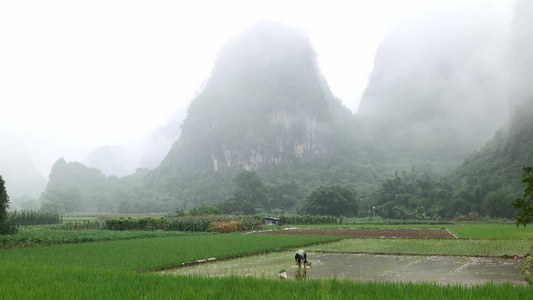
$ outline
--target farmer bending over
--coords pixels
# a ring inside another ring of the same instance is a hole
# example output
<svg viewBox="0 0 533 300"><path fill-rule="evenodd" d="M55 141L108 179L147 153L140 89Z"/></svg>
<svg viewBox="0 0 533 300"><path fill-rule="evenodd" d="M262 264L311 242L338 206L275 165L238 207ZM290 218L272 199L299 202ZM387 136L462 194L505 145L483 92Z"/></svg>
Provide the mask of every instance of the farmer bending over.
<svg viewBox="0 0 533 300"><path fill-rule="evenodd" d="M307 254L305 250L298 250L296 253L295 257L296 263L299 265L297 266L301 266L301 262L302 263L304 264L304 268L306 268L307 260Z"/></svg>

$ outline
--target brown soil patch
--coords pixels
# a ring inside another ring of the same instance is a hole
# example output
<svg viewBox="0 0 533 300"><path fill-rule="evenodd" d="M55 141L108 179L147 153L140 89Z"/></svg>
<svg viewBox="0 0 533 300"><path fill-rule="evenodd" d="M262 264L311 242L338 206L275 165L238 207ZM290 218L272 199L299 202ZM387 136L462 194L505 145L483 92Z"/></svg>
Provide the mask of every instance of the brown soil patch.
<svg viewBox="0 0 533 300"><path fill-rule="evenodd" d="M257 232L254 234L274 234L297 235L325 235L346 236L358 238L426 238L439 239L456 238L451 233L444 229L284 229L280 230L273 230Z"/></svg>

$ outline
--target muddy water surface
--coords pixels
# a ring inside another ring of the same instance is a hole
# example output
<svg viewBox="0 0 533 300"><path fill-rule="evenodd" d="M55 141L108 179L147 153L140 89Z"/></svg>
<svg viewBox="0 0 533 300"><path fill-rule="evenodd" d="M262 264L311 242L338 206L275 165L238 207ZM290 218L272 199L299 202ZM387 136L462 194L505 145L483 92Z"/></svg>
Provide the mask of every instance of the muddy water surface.
<svg viewBox="0 0 533 300"><path fill-rule="evenodd" d="M163 272L168 274L210 276L254 276L259 278L278 279L280 271L285 270L288 279L300 279L304 277L310 279L339 278L359 281L432 282L442 284L454 284L471 285L492 282L496 284L501 283L526 284L518 268L524 260L518 259L484 258L453 256L408 256L332 253L316 253L310 252L307 256L312 265L306 269L297 267L294 263L294 253L287 251L220 261L210 262Z"/></svg>

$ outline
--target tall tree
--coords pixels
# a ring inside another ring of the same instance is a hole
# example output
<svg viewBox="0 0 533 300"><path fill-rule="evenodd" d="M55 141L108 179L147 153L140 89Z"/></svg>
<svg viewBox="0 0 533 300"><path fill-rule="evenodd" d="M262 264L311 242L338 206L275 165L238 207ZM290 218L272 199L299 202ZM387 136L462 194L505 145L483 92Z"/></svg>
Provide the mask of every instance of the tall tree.
<svg viewBox="0 0 533 300"><path fill-rule="evenodd" d="M255 213L255 208L261 207L268 199L268 189L263 180L255 171L244 171L237 174L233 179L234 189L232 200L239 206L239 210L246 214L251 214Z"/></svg>
<svg viewBox="0 0 533 300"><path fill-rule="evenodd" d="M42 197L42 201L41 208L42 211L50 211L57 212L61 214L69 213L73 212L77 210L79 206L81 201L82 195L78 188L73 187L65 189L45 191Z"/></svg>
<svg viewBox="0 0 533 300"><path fill-rule="evenodd" d="M528 166L523 168L524 174L522 179L525 189L521 197L516 199L512 204L519 211L516 218L517 222L517 226L522 225L524 226L533 220L533 166Z"/></svg>
<svg viewBox="0 0 533 300"><path fill-rule="evenodd" d="M306 198L306 202L303 209L309 214L328 215L352 217L358 215L359 206L354 193L348 188L337 184L328 186L322 185L312 190Z"/></svg>
<svg viewBox="0 0 533 300"><path fill-rule="evenodd" d="M0 224L4 222L7 218L7 210L9 207L9 197L6 191L5 186L5 182L0 174Z"/></svg>
<svg viewBox="0 0 533 300"><path fill-rule="evenodd" d="M0 234L6 234L17 233L18 225L15 219L9 218L7 211L9 207L9 197L5 188L5 182L0 174Z"/></svg>

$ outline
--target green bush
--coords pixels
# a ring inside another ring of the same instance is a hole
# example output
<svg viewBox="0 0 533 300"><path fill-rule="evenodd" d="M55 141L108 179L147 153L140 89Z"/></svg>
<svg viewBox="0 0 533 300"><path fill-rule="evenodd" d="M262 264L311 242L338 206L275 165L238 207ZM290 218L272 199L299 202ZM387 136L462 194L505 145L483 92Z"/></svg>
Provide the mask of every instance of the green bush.
<svg viewBox="0 0 533 300"><path fill-rule="evenodd" d="M19 225L16 219L15 220L12 216L8 215L6 219L3 220L0 224L0 234L14 234L18 232Z"/></svg>

